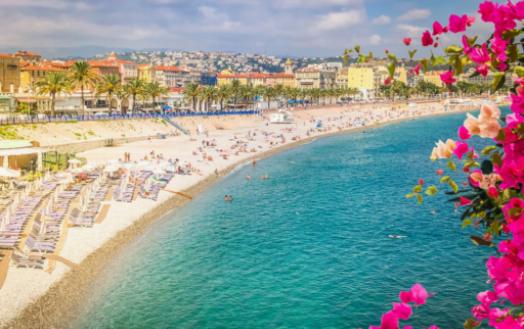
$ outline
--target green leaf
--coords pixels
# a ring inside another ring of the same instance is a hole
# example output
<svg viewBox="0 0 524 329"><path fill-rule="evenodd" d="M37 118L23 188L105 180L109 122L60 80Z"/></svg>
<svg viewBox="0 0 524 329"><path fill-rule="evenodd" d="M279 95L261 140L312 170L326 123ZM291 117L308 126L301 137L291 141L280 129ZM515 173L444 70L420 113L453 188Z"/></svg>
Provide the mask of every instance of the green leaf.
<svg viewBox="0 0 524 329"><path fill-rule="evenodd" d="M413 59L417 51L417 49L412 50L408 51L409 57L411 59Z"/></svg>
<svg viewBox="0 0 524 329"><path fill-rule="evenodd" d="M497 149L497 147L493 145L491 145L486 147L480 152L484 155L488 155L493 151Z"/></svg>
<svg viewBox="0 0 524 329"><path fill-rule="evenodd" d="M423 196L420 194L418 194L416 195L417 201L420 205L421 204L423 203Z"/></svg>
<svg viewBox="0 0 524 329"><path fill-rule="evenodd" d="M469 219L465 219L462 223L461 225L462 229L464 229L472 224L472 220L468 218Z"/></svg>
<svg viewBox="0 0 524 329"><path fill-rule="evenodd" d="M492 92L496 92L498 90L504 85L505 81L505 74L502 72L497 72L493 74Z"/></svg>
<svg viewBox="0 0 524 329"><path fill-rule="evenodd" d="M510 30L507 30L502 33L503 38L507 40L510 39L512 39L519 35L522 32L518 29L514 29Z"/></svg>
<svg viewBox="0 0 524 329"><path fill-rule="evenodd" d="M524 75L524 67L522 66L516 66L514 70L515 74L519 77L523 77Z"/></svg>
<svg viewBox="0 0 524 329"><path fill-rule="evenodd" d="M500 153L497 152L492 155L492 162L497 165L500 166L502 163L502 158L500 154Z"/></svg>
<svg viewBox="0 0 524 329"><path fill-rule="evenodd" d="M422 191L422 186L420 185L416 185L417 186L414 186L412 191L414 192L412 193L421 193Z"/></svg>
<svg viewBox="0 0 524 329"><path fill-rule="evenodd" d="M419 61L422 66L423 72L426 73L428 71L429 67L429 63L428 59L423 59Z"/></svg>
<svg viewBox="0 0 524 329"><path fill-rule="evenodd" d="M356 45L354 48L354 49L356 53L360 53L361 48L360 45Z"/></svg>
<svg viewBox="0 0 524 329"><path fill-rule="evenodd" d="M442 178L441 176L440 182L443 183L448 183L451 178L449 177L451 176L443 176Z"/></svg>
<svg viewBox="0 0 524 329"><path fill-rule="evenodd" d="M432 185L428 187L425 192L427 194L425 195L431 196L435 195L438 191L439 190L435 187L437 186Z"/></svg>
<svg viewBox="0 0 524 329"><path fill-rule="evenodd" d="M449 160L447 164L448 168L452 170L452 171L456 171L457 168L455 163L453 161Z"/></svg>
<svg viewBox="0 0 524 329"><path fill-rule="evenodd" d="M448 183L449 185L455 193L457 193L459 189L458 186L456 182L450 179Z"/></svg>
<svg viewBox="0 0 524 329"><path fill-rule="evenodd" d="M389 74L389 75L392 79L394 76L395 71L396 67L397 66L393 63L389 63L387 67Z"/></svg>
<svg viewBox="0 0 524 329"><path fill-rule="evenodd" d="M411 198L415 197L415 194L413 193L409 193L404 196L408 199L412 199Z"/></svg>
<svg viewBox="0 0 524 329"><path fill-rule="evenodd" d="M463 49L462 48L455 45L451 45L445 48L445 52L448 54L458 54L462 53Z"/></svg>
<svg viewBox="0 0 524 329"><path fill-rule="evenodd" d="M464 322L464 329L474 329L480 326L480 322L474 319L470 318Z"/></svg>

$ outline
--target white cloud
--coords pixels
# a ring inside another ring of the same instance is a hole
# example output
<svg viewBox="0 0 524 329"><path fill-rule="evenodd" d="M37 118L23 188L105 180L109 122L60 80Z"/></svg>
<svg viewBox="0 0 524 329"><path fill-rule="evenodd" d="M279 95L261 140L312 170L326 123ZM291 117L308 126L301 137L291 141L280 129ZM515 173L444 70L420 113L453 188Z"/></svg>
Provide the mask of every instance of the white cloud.
<svg viewBox="0 0 524 329"><path fill-rule="evenodd" d="M402 15L398 17L398 20L403 21L421 20L426 18L430 16L431 15L431 11L427 9L413 9L408 11Z"/></svg>
<svg viewBox="0 0 524 329"><path fill-rule="evenodd" d="M315 7L338 6L355 6L363 4L363 0L282 0L280 1L276 1L276 5L280 7L286 8L297 7Z"/></svg>
<svg viewBox="0 0 524 329"><path fill-rule="evenodd" d="M378 25L385 25L390 23L391 22L391 18L389 16L385 15L381 15L377 17L375 17L372 21L372 23Z"/></svg>
<svg viewBox="0 0 524 329"><path fill-rule="evenodd" d="M240 22L232 21L227 14L221 12L217 9L213 7L207 6L201 6L197 9L203 17L206 24L210 26L214 29L225 30L225 31L234 29L240 27Z"/></svg>
<svg viewBox="0 0 524 329"><path fill-rule="evenodd" d="M348 10L341 12L332 12L320 17L316 25L316 29L321 31L334 30L354 26L364 21L365 13L361 10Z"/></svg>
<svg viewBox="0 0 524 329"><path fill-rule="evenodd" d="M370 35L369 42L372 45L379 45L381 43L382 39L379 34L375 34L371 36Z"/></svg>
<svg viewBox="0 0 524 329"><path fill-rule="evenodd" d="M407 36L413 37L417 37L421 35L423 33L424 29L423 27L406 24L401 24L397 26L397 28L407 34Z"/></svg>

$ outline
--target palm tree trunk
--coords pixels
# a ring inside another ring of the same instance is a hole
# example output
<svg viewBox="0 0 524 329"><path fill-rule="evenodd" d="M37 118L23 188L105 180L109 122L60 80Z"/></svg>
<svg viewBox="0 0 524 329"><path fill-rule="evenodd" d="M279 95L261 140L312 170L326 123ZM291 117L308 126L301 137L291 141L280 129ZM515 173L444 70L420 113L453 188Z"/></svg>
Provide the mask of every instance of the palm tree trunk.
<svg viewBox="0 0 524 329"><path fill-rule="evenodd" d="M83 117L85 114L85 108L84 91L84 87L82 83L81 88L81 113Z"/></svg>
<svg viewBox="0 0 524 329"><path fill-rule="evenodd" d="M55 114L55 93L52 93L51 96L51 115L54 116Z"/></svg>
<svg viewBox="0 0 524 329"><path fill-rule="evenodd" d="M132 107L132 114L135 114L136 106L135 101L136 103L136 94L133 94L132 97L133 104Z"/></svg>
<svg viewBox="0 0 524 329"><path fill-rule="evenodd" d="M108 110L110 116L112 112L112 97L111 93L108 93Z"/></svg>

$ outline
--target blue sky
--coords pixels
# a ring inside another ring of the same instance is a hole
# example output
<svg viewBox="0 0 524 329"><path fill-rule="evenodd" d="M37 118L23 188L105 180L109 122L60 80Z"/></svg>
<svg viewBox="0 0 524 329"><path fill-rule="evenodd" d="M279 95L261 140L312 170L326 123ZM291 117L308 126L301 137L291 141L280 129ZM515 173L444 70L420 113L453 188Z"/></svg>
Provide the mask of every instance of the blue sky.
<svg viewBox="0 0 524 329"><path fill-rule="evenodd" d="M474 0L264 0L74 0L0 0L0 19L2 26L0 37L0 48L12 47L26 49L48 47L75 47L89 45L124 48L165 48L189 50L216 50L299 56L335 56L340 54L343 48L359 43L364 49L380 52L385 48L402 53L401 39L405 36L418 36L425 28L430 27L434 18L445 20L451 12L473 14L480 1Z"/></svg>

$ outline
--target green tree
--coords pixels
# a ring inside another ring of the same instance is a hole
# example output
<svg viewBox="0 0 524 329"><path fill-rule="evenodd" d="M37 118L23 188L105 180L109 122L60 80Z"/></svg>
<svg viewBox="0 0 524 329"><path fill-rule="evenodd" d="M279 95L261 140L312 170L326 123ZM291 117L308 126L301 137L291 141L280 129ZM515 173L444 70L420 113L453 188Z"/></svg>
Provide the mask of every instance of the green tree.
<svg viewBox="0 0 524 329"><path fill-rule="evenodd" d="M107 95L108 111L111 116L112 110L112 105L113 97L118 90L122 88L120 76L113 74L108 75L104 75L98 82L96 86L96 91L97 95Z"/></svg>
<svg viewBox="0 0 524 329"><path fill-rule="evenodd" d="M66 75L62 72L52 72L47 75L42 79L36 82L35 86L38 94L43 95L49 95L51 98L51 115L55 116L55 109L56 95L65 92L69 91L71 87L70 83Z"/></svg>
<svg viewBox="0 0 524 329"><path fill-rule="evenodd" d="M88 62L84 61L79 61L74 63L70 70L70 79L71 85L75 88L80 88L81 94L81 114L84 115L85 113L85 90L94 86L98 78L96 74L91 68Z"/></svg>
<svg viewBox="0 0 524 329"><path fill-rule="evenodd" d="M216 88L216 96L220 106L220 110L223 111L224 109L224 103L227 102L232 95L232 91L229 85L223 85Z"/></svg>
<svg viewBox="0 0 524 329"><path fill-rule="evenodd" d="M166 87L162 86L157 82L155 81L155 82L144 83L144 96L151 98L153 105L155 107L156 99L159 97L164 95L168 93L168 89Z"/></svg>
<svg viewBox="0 0 524 329"><path fill-rule="evenodd" d="M132 97L132 114L136 113L137 107L137 96L141 96L145 94L145 85L144 81L138 78L135 78L127 83L124 87L126 91L126 94Z"/></svg>
<svg viewBox="0 0 524 329"><path fill-rule="evenodd" d="M184 90L184 94L185 98L190 100L191 106L192 111L196 111L196 106L197 100L200 94L199 85L195 83L190 83L185 86Z"/></svg>

